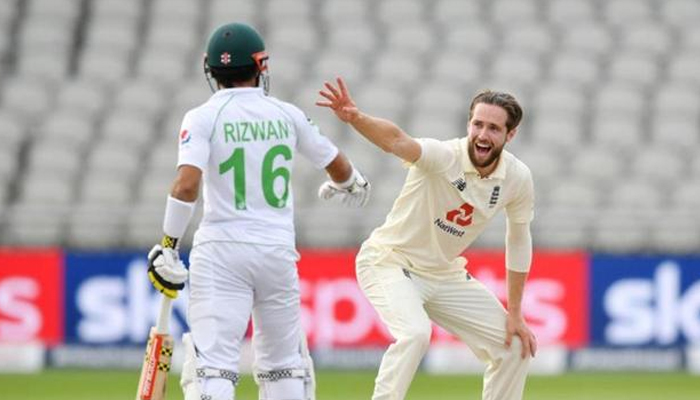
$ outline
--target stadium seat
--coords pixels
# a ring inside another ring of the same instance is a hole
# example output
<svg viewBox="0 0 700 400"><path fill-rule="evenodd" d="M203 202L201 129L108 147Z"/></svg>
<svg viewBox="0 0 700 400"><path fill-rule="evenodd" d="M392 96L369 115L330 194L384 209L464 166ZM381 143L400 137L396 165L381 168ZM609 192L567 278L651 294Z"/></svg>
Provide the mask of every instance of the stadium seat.
<svg viewBox="0 0 700 400"><path fill-rule="evenodd" d="M469 84L476 85L482 75L484 69L480 59L469 53L450 50L439 53L431 63L427 66L428 70L428 79L422 87L426 87L431 84L444 85L448 85L458 90L462 90ZM465 98L469 96L469 93L463 93Z"/></svg>
<svg viewBox="0 0 700 400"><path fill-rule="evenodd" d="M305 21L308 23L313 24L312 17L315 7L314 3L308 1L288 0L271 0L267 2L265 10L265 19L268 26L273 26L277 24L281 24L291 20L296 21Z"/></svg>
<svg viewBox="0 0 700 400"><path fill-rule="evenodd" d="M608 148L595 146L589 146L578 151L570 161L570 166L573 176L584 180L588 183L597 187L601 190L607 190L612 182L619 178L623 170L623 161L619 154Z"/></svg>
<svg viewBox="0 0 700 400"><path fill-rule="evenodd" d="M338 29L343 29L367 20L369 16L369 7L370 1L364 0L353 1L341 0L327 0L320 3L320 13L326 23L333 25L339 24Z"/></svg>
<svg viewBox="0 0 700 400"><path fill-rule="evenodd" d="M490 14L492 21L503 26L507 26L516 23L528 23L536 20L538 15L538 3L534 0L496 0L488 2L491 6Z"/></svg>
<svg viewBox="0 0 700 400"><path fill-rule="evenodd" d="M533 114L556 115L561 118L577 119L583 116L587 105L587 97L576 86L562 82L554 82L540 86L535 94L532 102Z"/></svg>
<svg viewBox="0 0 700 400"><path fill-rule="evenodd" d="M148 80L131 80L118 88L112 105L114 113L118 113L123 112L141 116L147 119L155 120L168 105L164 90L152 81Z"/></svg>
<svg viewBox="0 0 700 400"><path fill-rule="evenodd" d="M596 222L593 227L592 232L592 247L598 251L622 254L628 253L643 252L651 247L651 238L649 229L650 223L647 218L647 215L638 211L632 211L625 209L613 209L604 210L596 216Z"/></svg>
<svg viewBox="0 0 700 400"><path fill-rule="evenodd" d="M691 255L696 253L700 242L700 230L698 223L697 213L684 210L669 210L660 214L653 221L653 226L650 232L652 245L651 250L661 253L687 254Z"/></svg>
<svg viewBox="0 0 700 400"><path fill-rule="evenodd" d="M676 26L682 27L691 25L700 19L700 3L694 0L665 0L660 3L661 15L666 22Z"/></svg>
<svg viewBox="0 0 700 400"><path fill-rule="evenodd" d="M559 206L553 202L544 207L536 200L535 211L535 217L532 224L533 245L539 249L565 249L592 248L592 230L596 220L597 209L590 207L579 207Z"/></svg>
<svg viewBox="0 0 700 400"><path fill-rule="evenodd" d="M142 166L142 158L140 152L136 151L127 151L123 146L116 146L110 141L99 141L93 145L85 163L85 169L91 174L98 174L106 180L129 178L134 177L138 175Z"/></svg>
<svg viewBox="0 0 700 400"><path fill-rule="evenodd" d="M610 208L620 210L633 210L636 212L645 212L657 210L666 200L665 196L659 189L660 185L653 183L644 176L634 176L629 180L615 184L608 193L608 204Z"/></svg>
<svg viewBox="0 0 700 400"><path fill-rule="evenodd" d="M208 25L206 29L206 37L208 38L211 33L222 24L238 21L246 21L256 27L260 21L258 16L263 13L259 11L263 2L253 2L246 0L212 0L210 4L208 16ZM263 34L268 32L262 32Z"/></svg>
<svg viewBox="0 0 700 400"><path fill-rule="evenodd" d="M526 86L537 85L542 74L542 70L539 58L530 52L503 52L494 58L491 68L492 78L499 80L505 80L520 85Z"/></svg>
<svg viewBox="0 0 700 400"><path fill-rule="evenodd" d="M70 190L71 178L76 176L80 172L82 152L78 148L66 146L56 146L55 143L39 141L30 148L27 156L26 165L26 169L30 175L23 177L23 182L27 182L31 178L40 178L40 180L55 180L60 182L65 188L60 191ZM37 189L41 190L40 185L37 185Z"/></svg>
<svg viewBox="0 0 700 400"><path fill-rule="evenodd" d="M73 180L67 174L63 174L63 180L57 179L57 172L53 171L54 175L47 174L44 168L39 169L33 168L23 175L20 183L18 199L18 203L41 205L62 205L71 203L75 197L74 188L72 184ZM52 168L52 165L47 168Z"/></svg>
<svg viewBox="0 0 700 400"><path fill-rule="evenodd" d="M74 148L81 151L89 144L94 137L96 131L92 119L72 110L58 110L50 115L37 130L35 134L37 140L51 147L63 147Z"/></svg>
<svg viewBox="0 0 700 400"><path fill-rule="evenodd" d="M547 15L548 21L556 25L565 26L575 23L586 22L591 22L595 20L596 16L595 3L590 1L570 0L556 0L548 3Z"/></svg>
<svg viewBox="0 0 700 400"><path fill-rule="evenodd" d="M542 57L546 56L554 50L555 40L554 32L548 26L535 21L525 24L520 23L506 28L503 33L502 43L503 51L529 54L533 54Z"/></svg>
<svg viewBox="0 0 700 400"><path fill-rule="evenodd" d="M467 94L454 85L447 82L424 85L415 95L413 99L413 107L414 113L428 113L436 117L459 120L459 117L467 114L469 106L468 102L469 98Z"/></svg>
<svg viewBox="0 0 700 400"><path fill-rule="evenodd" d="M677 82L693 85L694 87L700 86L700 74L696 71L700 71L700 51L695 53L682 53L670 60L668 66L668 74L670 79Z"/></svg>
<svg viewBox="0 0 700 400"><path fill-rule="evenodd" d="M407 2L403 0L385 0L377 3L376 16L379 22L384 25L391 27L398 26L402 26L421 25L426 14L425 2L419 1L411 1Z"/></svg>
<svg viewBox="0 0 700 400"><path fill-rule="evenodd" d="M27 246L56 246L64 243L65 226L69 209L68 205L62 204L27 204L20 202L13 204L7 213L7 222L2 240L5 244Z"/></svg>
<svg viewBox="0 0 700 400"><path fill-rule="evenodd" d="M477 56L484 53L491 52L498 46L496 35L494 35L491 27L479 22L471 24L464 24L453 28L446 32L444 52L448 53L451 52L466 52L473 56Z"/></svg>
<svg viewBox="0 0 700 400"><path fill-rule="evenodd" d="M655 92L652 102L652 110L655 118L680 118L684 120L696 120L700 115L700 93L692 87L682 82L673 81L659 86Z"/></svg>
<svg viewBox="0 0 700 400"><path fill-rule="evenodd" d="M91 171L81 180L79 191L79 202L87 205L102 206L108 208L129 204L133 193L132 182L129 176L121 175L114 173L105 174L104 171Z"/></svg>
<svg viewBox="0 0 700 400"><path fill-rule="evenodd" d="M522 135L515 140L522 140L527 139L534 145L544 147L553 151L564 152L576 152L585 142L585 138L581 124L578 120L569 118L543 115L537 115L532 123L531 129L523 130Z"/></svg>
<svg viewBox="0 0 700 400"><path fill-rule="evenodd" d="M426 69L423 64L423 60L416 53L412 54L404 52L392 52L381 53L375 61L372 76L374 80L384 82L385 85L390 85L402 90L407 90L417 82L421 81L425 75Z"/></svg>
<svg viewBox="0 0 700 400"><path fill-rule="evenodd" d="M623 52L615 54L609 66L609 80L622 83L630 83L638 87L645 88L652 87L658 82L660 74L660 68L657 60L653 55L645 54L638 51L633 51Z"/></svg>
<svg viewBox="0 0 700 400"><path fill-rule="evenodd" d="M627 25L639 22L640 21L651 21L653 13L651 1L647 0L610 0L602 3L602 9L606 22L614 26L617 25Z"/></svg>
<svg viewBox="0 0 700 400"><path fill-rule="evenodd" d="M618 82L618 83L606 85L600 88L595 96L594 109L597 115L611 115L609 114L623 115L631 117L641 117L646 107L646 99L642 92L642 88L630 83Z"/></svg>
<svg viewBox="0 0 700 400"><path fill-rule="evenodd" d="M124 219L128 211L128 207L123 204L98 204L82 203L73 207L69 214L67 228L67 245L72 248L81 249L88 249L92 250L110 248L118 248L123 246L124 233L125 227ZM104 211L109 209L109 213Z"/></svg>
<svg viewBox="0 0 700 400"><path fill-rule="evenodd" d="M670 149L680 155L696 156L698 147L700 144L700 124L696 119L684 118L677 116L659 116L652 121L651 138L653 144L666 149Z"/></svg>
<svg viewBox="0 0 700 400"><path fill-rule="evenodd" d="M0 109L0 143L3 143L2 148L10 152L16 152L27 137L25 126L10 112L4 109Z"/></svg>
<svg viewBox="0 0 700 400"><path fill-rule="evenodd" d="M593 85L598 83L601 78L601 69L598 60L573 51L564 51L553 54L553 59L549 65L550 76L549 83L558 83L569 86L574 90L574 88L581 88L586 89Z"/></svg>
<svg viewBox="0 0 700 400"><path fill-rule="evenodd" d="M459 118L449 118L446 116L436 116L431 112L425 112L417 111L412 113L404 128L411 136L432 138L440 140L447 140L467 136L466 125L460 124Z"/></svg>
<svg viewBox="0 0 700 400"><path fill-rule="evenodd" d="M99 86L87 79L66 80L58 91L56 102L56 107L59 109L73 111L82 115L87 118L96 119L100 117L107 104L107 99L106 92Z"/></svg>
<svg viewBox="0 0 700 400"><path fill-rule="evenodd" d="M112 143L118 148L123 149L135 150L144 149L146 144L150 142L155 133L153 120L148 119L131 112L121 111L123 112L111 114L103 123L101 141L105 142Z"/></svg>
<svg viewBox="0 0 700 400"><path fill-rule="evenodd" d="M590 128L592 144L598 147L611 149L619 152L625 155L636 152L639 146L648 139L644 132L643 127L639 118L612 114L612 115L603 114L594 116Z"/></svg>
<svg viewBox="0 0 700 400"><path fill-rule="evenodd" d="M404 53L411 55L418 55L429 56L431 51L435 49L436 36L431 28L430 24L419 24L417 25L400 25L392 27L387 33L387 39L386 48L390 49L390 53L395 53L399 54Z"/></svg>
<svg viewBox="0 0 700 400"><path fill-rule="evenodd" d="M651 20L640 23L634 24L624 29L620 43L622 48L626 51L638 52L654 56L666 55L673 47L674 43L672 32L665 26L654 20Z"/></svg>
<svg viewBox="0 0 700 400"><path fill-rule="evenodd" d="M483 11L482 3L477 1L472 1L466 2L462 0L437 0L433 8L433 17L438 25L446 27L449 30L462 26L468 21L467 25L479 20L482 15Z"/></svg>
<svg viewBox="0 0 700 400"><path fill-rule="evenodd" d="M609 54L613 48L614 42L613 36L609 28L605 25L600 23L589 21L573 21L572 23L564 27L563 40L562 46L569 51L576 52L591 57L600 57Z"/></svg>
<svg viewBox="0 0 700 400"><path fill-rule="evenodd" d="M125 80L130 72L132 63L132 59L125 54L117 53L109 49L99 48L95 48L82 53L80 57L78 69L81 79L102 87L107 89Z"/></svg>
<svg viewBox="0 0 700 400"><path fill-rule="evenodd" d="M330 49L322 54L322 56L317 62L313 63L313 75L320 89L323 81L333 82L336 77L341 77L352 87L363 79L366 73L366 68L364 64L359 62L356 55L345 50L336 50Z"/></svg>
<svg viewBox="0 0 700 400"><path fill-rule="evenodd" d="M36 80L30 80L26 78L11 78L3 83L0 105L4 110L12 115L21 123L25 123L31 121L36 122L36 118L40 119L52 105L53 101L53 96L49 87Z"/></svg>

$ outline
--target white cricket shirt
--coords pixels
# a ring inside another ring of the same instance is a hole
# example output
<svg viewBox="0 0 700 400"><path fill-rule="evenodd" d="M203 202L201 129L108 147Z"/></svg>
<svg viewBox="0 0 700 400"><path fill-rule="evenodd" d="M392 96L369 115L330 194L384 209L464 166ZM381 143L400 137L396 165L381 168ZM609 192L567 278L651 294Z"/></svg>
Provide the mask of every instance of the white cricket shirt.
<svg viewBox="0 0 700 400"><path fill-rule="evenodd" d="M422 149L420 158L410 167L403 187L383 225L374 230L364 244L357 261L378 264L383 260L390 262L398 257L409 271L438 279L446 278L455 274L463 274L466 260L460 255L478 236L497 213L504 209L510 221L518 223L530 222L533 217L534 196L533 183L530 171L524 164L509 152L503 150L497 167L490 176L482 179L468 157L467 138L445 141L431 139L418 139Z"/></svg>
<svg viewBox="0 0 700 400"><path fill-rule="evenodd" d="M194 246L209 241L228 241L295 246L292 187L293 163L298 152L319 169L326 167L338 154L338 150L297 107L265 95L261 88L233 88L219 90L204 104L191 110L185 115L180 132L178 165L192 165L203 171L204 218L194 235Z"/></svg>

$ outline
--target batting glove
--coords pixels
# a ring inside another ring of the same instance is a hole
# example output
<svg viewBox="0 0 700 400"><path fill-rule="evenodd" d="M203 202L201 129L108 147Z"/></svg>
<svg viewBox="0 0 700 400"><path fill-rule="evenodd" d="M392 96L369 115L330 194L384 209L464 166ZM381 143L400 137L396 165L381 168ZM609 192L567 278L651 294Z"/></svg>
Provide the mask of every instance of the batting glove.
<svg viewBox="0 0 700 400"><path fill-rule="evenodd" d="M352 177L345 183L338 183L331 180L324 182L320 187L318 193L319 199L328 200L334 197L339 198L342 203L350 207L364 207L369 200L370 196L371 186L368 180L357 170L353 169Z"/></svg>
<svg viewBox="0 0 700 400"><path fill-rule="evenodd" d="M156 244L150 251L148 255L148 277L154 287L159 291L169 298L174 299L178 296L178 291L183 289L188 278L188 272L181 260L180 260L178 251L172 248L164 247L160 244Z"/></svg>

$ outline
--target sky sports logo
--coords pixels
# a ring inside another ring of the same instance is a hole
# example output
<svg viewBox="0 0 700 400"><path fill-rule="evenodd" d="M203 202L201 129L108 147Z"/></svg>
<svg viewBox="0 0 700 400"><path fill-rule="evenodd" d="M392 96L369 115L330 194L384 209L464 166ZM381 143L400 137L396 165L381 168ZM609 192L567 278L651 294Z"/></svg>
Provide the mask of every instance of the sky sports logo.
<svg viewBox="0 0 700 400"><path fill-rule="evenodd" d="M680 257L671 259L651 257L594 256L592 264L592 343L625 347L632 346L675 346L690 343L700 343L700 270L697 259Z"/></svg>

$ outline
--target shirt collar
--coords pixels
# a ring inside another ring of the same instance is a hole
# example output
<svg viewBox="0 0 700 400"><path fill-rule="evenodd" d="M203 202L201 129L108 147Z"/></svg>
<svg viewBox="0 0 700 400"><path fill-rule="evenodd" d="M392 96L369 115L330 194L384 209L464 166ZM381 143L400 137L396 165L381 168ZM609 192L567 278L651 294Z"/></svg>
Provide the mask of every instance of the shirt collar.
<svg viewBox="0 0 700 400"><path fill-rule="evenodd" d="M227 96L233 94L237 94L256 93L263 94L263 89L259 87L235 87L233 88L226 88L217 90L214 94L214 96Z"/></svg>
<svg viewBox="0 0 700 400"><path fill-rule="evenodd" d="M479 176L479 172L470 160L468 152L468 138L461 138L463 151L462 158L462 166L465 174L474 174ZM504 180L506 177L506 165L505 158L507 153L504 149L499 158L497 167L490 175L481 179L495 179Z"/></svg>

